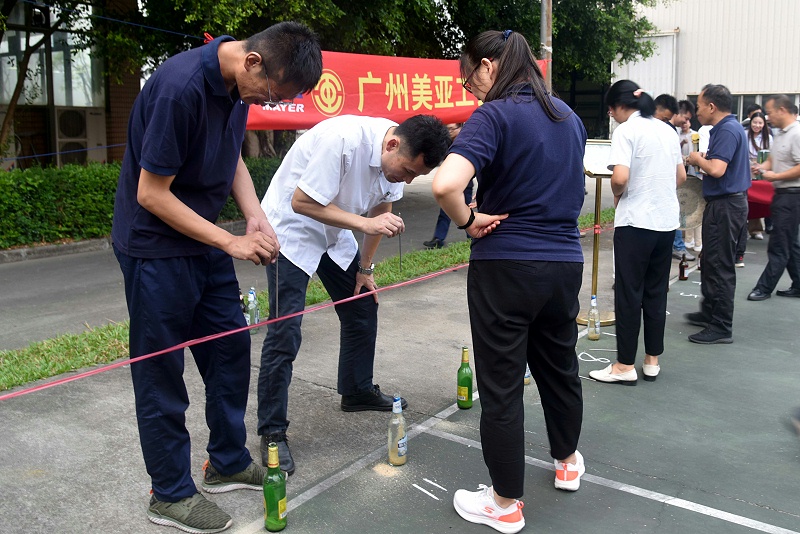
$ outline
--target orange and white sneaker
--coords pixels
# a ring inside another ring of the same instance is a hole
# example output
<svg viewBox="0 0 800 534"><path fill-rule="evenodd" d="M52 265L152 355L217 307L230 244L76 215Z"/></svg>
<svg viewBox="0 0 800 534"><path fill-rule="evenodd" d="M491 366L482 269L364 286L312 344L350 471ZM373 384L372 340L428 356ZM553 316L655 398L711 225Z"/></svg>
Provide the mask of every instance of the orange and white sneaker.
<svg viewBox="0 0 800 534"><path fill-rule="evenodd" d="M501 508L495 501L492 488L480 484L478 490L473 492L461 489L457 490L453 499L454 508L461 517L469 522L487 525L502 533L511 534L519 532L526 524L521 510L524 505L522 501L517 500L507 508Z"/></svg>
<svg viewBox="0 0 800 534"><path fill-rule="evenodd" d="M577 491L580 486L580 478L585 472L584 458L576 449L575 454L577 459L575 464L567 463L554 460L556 473L555 480L555 488L568 491Z"/></svg>

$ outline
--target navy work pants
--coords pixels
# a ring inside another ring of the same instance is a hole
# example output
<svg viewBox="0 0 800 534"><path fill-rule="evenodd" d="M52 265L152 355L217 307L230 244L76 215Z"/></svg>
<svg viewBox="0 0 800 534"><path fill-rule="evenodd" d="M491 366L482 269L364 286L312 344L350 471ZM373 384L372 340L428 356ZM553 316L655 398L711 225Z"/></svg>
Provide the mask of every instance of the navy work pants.
<svg viewBox="0 0 800 534"><path fill-rule="evenodd" d="M245 323L239 300L239 288L231 257L216 248L204 255L156 259L132 258L114 249L123 274L130 321L130 356L134 358L194 339L243 327ZM179 349L131 365L140 440L146 466L156 498L161 501L174 502L193 495L197 492L191 473L191 451L190 436L185 424L185 412L190 403L183 378L184 366L184 349ZM243 471L252 461L246 446L246 429L244 419L250 380L250 335L245 331L189 347L205 385L206 421L210 431L207 449L212 464L221 474L230 475Z"/></svg>

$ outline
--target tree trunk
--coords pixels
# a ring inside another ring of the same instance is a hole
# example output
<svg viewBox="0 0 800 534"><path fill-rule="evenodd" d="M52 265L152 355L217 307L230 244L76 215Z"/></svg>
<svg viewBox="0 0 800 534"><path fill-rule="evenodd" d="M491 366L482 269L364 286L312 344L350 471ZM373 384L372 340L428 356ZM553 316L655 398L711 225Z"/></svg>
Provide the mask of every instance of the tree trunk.
<svg viewBox="0 0 800 534"><path fill-rule="evenodd" d="M32 46L28 45L30 33L26 31L26 47L21 60L18 65L18 79L0 130L0 147L5 147L13 121L17 103L24 87L24 83L27 78L27 71L30 60L34 52L40 48L44 43L47 35L43 36L39 42Z"/></svg>

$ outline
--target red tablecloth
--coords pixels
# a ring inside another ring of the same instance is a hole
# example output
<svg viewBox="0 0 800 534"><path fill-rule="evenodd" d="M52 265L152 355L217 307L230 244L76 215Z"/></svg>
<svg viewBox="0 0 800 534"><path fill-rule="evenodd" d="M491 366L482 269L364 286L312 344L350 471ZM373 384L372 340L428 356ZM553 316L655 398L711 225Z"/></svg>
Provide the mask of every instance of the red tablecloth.
<svg viewBox="0 0 800 534"><path fill-rule="evenodd" d="M748 192L748 200L749 210L748 219L756 219L770 216L770 207L774 193L774 188L771 182L760 180L754 180Z"/></svg>

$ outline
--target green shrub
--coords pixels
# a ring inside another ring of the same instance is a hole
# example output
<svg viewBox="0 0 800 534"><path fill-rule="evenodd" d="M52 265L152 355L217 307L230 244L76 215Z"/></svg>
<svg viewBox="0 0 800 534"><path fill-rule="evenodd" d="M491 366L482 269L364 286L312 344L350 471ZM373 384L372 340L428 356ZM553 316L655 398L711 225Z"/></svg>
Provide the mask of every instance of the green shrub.
<svg viewBox="0 0 800 534"><path fill-rule="evenodd" d="M0 249L66 240L76 240L108 236L111 231L115 195L120 168L120 163L103 164L95 163L87 166L69 165L59 168L46 168L34 167L24 170L17 169L9 172L0 172ZM247 158L246 164L251 173L258 198L262 198L281 161L277 159ZM219 220L238 220L243 216L232 199L228 200L220 215Z"/></svg>
<svg viewBox="0 0 800 534"><path fill-rule="evenodd" d="M119 164L92 164L87 166L69 165L61 169L35 167L25 170L16 170L0 174L0 248L71 239L82 239L100 237L110 234L113 211L113 204L119 170Z"/></svg>

